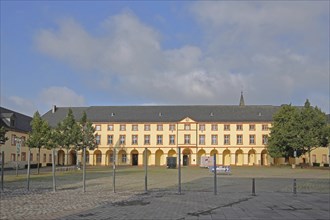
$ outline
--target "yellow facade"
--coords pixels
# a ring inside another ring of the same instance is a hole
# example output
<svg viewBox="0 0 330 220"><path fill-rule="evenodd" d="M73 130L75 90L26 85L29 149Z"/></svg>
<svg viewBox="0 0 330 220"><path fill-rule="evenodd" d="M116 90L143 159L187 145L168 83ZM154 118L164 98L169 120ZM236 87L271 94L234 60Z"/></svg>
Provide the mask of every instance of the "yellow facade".
<svg viewBox="0 0 330 220"><path fill-rule="evenodd" d="M99 129L95 133L100 136L100 143L97 149L88 152L89 155L88 164L93 165L111 165L114 149L116 149L116 160L119 165L144 165L144 150L147 148L148 164L155 165L166 166L166 157L177 157L179 146L181 150L181 160L184 165L200 165L202 156L212 156L216 153L217 165L235 165L239 166L248 165L270 165L271 159L267 154L267 150L263 141L263 136L269 136L270 122L258 123L222 123L196 122L189 118L186 118L176 123L111 123L98 123L93 125ZM120 136L125 137L125 143L121 145L120 140ZM145 136L150 136L150 143L145 143ZM112 136L112 143L108 144L108 136ZM225 142L225 135L229 135L229 142ZM242 141L238 143L238 139L237 135L241 135ZM78 161L81 161L81 152L78 152ZM172 135L174 135L174 143L170 141ZM254 138L254 143L250 143L250 138ZM114 130L108 130L109 124ZM150 127L150 130L145 130L145 126ZM137 138L137 142L132 140ZM239 125L239 130L236 129Z"/></svg>
<svg viewBox="0 0 330 220"><path fill-rule="evenodd" d="M4 153L5 168L16 168L16 163L18 163L19 169L25 168L28 162L28 148L24 143L28 138L28 134L24 132L10 130L5 134L8 139L5 143L0 145L0 154ZM40 161L41 165L46 167L47 163L51 163L51 151L41 147L40 154ZM31 160L31 164L38 164L39 153L37 148L31 148L31 154L30 158ZM19 141L21 146L19 153L17 151L17 145Z"/></svg>

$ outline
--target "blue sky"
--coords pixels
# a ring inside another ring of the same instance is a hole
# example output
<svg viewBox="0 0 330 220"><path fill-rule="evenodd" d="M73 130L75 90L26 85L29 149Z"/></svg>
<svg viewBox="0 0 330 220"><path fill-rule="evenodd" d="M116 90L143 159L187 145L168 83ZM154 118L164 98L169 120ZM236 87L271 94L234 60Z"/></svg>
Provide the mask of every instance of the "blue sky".
<svg viewBox="0 0 330 220"><path fill-rule="evenodd" d="M306 98L329 114L329 1L234 1L185 1L181 2L173 1L147 2L137 1L1 1L1 105L31 116L37 110L42 114L49 110L52 105L64 106L117 105L211 104L230 105L238 104L241 90L243 90L246 104L255 105L278 105L291 103L295 105L303 105Z"/></svg>

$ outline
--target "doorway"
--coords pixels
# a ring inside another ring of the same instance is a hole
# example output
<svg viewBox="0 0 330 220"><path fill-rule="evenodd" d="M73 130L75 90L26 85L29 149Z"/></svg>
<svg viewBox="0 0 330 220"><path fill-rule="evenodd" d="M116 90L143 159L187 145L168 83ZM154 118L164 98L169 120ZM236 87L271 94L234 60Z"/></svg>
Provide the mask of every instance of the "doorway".
<svg viewBox="0 0 330 220"><path fill-rule="evenodd" d="M189 156L187 155L183 155L183 166L188 166L189 164Z"/></svg>
<svg viewBox="0 0 330 220"><path fill-rule="evenodd" d="M137 166L138 164L138 154L132 154L132 164L133 166Z"/></svg>

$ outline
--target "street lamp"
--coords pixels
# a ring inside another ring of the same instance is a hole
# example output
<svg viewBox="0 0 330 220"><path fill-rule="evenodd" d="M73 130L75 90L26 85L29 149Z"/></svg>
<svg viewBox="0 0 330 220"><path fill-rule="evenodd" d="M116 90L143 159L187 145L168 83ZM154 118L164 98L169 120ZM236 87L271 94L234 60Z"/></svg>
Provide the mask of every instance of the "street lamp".
<svg viewBox="0 0 330 220"><path fill-rule="evenodd" d="M17 137L15 137L16 149L16 176L18 176L18 165L19 167L18 162L18 156L20 155L21 147L21 138Z"/></svg>

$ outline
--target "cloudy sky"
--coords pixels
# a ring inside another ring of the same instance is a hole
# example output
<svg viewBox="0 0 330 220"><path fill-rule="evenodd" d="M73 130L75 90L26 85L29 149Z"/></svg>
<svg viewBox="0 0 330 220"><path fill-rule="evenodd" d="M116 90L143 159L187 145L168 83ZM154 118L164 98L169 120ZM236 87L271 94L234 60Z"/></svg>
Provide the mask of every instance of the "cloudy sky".
<svg viewBox="0 0 330 220"><path fill-rule="evenodd" d="M279 105L284 104L303 105L307 98L325 112L329 114L329 1L215 1L179 2L173 1L151 2L81 1L43 1L1 1L1 106L9 108L31 116L37 109L42 114L49 110L52 105L64 106L119 105L210 104L237 105L242 90L247 105Z"/></svg>

